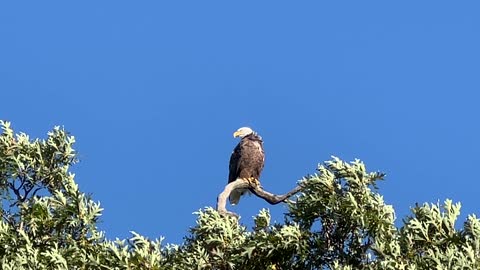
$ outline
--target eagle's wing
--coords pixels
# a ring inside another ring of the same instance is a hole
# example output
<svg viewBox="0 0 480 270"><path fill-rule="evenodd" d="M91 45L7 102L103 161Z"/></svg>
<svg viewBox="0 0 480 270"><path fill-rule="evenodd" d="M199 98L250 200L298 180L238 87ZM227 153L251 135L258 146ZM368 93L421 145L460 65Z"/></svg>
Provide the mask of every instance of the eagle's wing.
<svg viewBox="0 0 480 270"><path fill-rule="evenodd" d="M234 150L231 155L230 159L229 168L229 176L228 183L232 182L236 180L239 174L239 167L241 156L241 143L239 143L234 149Z"/></svg>
<svg viewBox="0 0 480 270"><path fill-rule="evenodd" d="M232 154L230 159L229 170L229 178L228 183L235 181L240 175L240 174L244 160L245 157L242 157L243 142L241 141L235 148ZM231 192L229 198L230 204L235 205L239 203L240 198L243 194L247 192L247 189L236 189Z"/></svg>

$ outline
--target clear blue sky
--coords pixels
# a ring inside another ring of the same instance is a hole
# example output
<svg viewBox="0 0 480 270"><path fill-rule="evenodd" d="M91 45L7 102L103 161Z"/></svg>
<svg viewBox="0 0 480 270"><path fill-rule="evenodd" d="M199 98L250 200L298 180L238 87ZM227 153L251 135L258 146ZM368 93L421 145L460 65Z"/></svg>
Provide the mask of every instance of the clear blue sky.
<svg viewBox="0 0 480 270"><path fill-rule="evenodd" d="M316 165L334 155L346 160L362 159L369 169L387 172L387 180L379 186L386 202L393 205L400 221L416 202L441 202L447 198L462 202L462 220L469 213L480 214L478 206L480 147L480 5L478 1L447 2L437 1L410 1L399 3L388 1L296 1L85 1L81 3L69 1L28 2L4 1L0 5L0 118L11 121L16 131L43 138L54 125L62 125L78 138L76 145L81 161L74 169L80 186L105 208L100 226L110 238L127 238L134 231L152 238L165 236L167 242L179 243L195 221L194 210L214 205L227 180L229 155L237 142L231 135L239 126L251 126L263 136L267 158L262 183L265 188L276 193L288 191L302 176L314 172ZM269 206L275 219L282 222L283 205L271 206L254 197L247 197L233 210L242 216L241 221L248 225L261 208Z"/></svg>

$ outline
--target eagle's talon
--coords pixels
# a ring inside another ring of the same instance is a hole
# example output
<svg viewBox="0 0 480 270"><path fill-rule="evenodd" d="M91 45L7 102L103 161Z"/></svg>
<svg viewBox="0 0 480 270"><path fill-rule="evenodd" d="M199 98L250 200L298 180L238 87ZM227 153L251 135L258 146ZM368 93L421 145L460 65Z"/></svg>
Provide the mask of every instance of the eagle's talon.
<svg viewBox="0 0 480 270"><path fill-rule="evenodd" d="M261 187L260 183L258 179L253 177L248 178L247 180L252 187Z"/></svg>

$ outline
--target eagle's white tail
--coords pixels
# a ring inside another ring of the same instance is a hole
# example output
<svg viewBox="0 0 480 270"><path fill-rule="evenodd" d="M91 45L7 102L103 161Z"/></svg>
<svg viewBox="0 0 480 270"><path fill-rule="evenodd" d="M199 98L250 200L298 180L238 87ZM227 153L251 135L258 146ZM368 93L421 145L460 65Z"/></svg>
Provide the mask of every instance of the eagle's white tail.
<svg viewBox="0 0 480 270"><path fill-rule="evenodd" d="M238 204L239 201L242 194L242 192L238 190L233 190L230 195L229 198L230 204L234 205Z"/></svg>
<svg viewBox="0 0 480 270"><path fill-rule="evenodd" d="M247 192L247 189L238 189L234 190L230 193L229 200L232 205L234 205L238 204L239 200L240 200L241 196Z"/></svg>

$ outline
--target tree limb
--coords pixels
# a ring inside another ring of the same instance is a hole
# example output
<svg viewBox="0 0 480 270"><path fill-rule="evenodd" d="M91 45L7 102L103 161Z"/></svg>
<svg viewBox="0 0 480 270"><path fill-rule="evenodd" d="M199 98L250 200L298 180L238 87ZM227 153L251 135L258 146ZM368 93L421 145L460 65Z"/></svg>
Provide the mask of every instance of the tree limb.
<svg viewBox="0 0 480 270"><path fill-rule="evenodd" d="M232 212L226 211L226 202L232 191L238 189L244 189L248 188L252 193L268 202L273 205L283 202L290 197L301 190L303 186L298 186L284 195L276 195L266 191L257 183L259 182L244 180L246 179L238 179L226 185L223 191L217 198L217 211L223 214L233 216L238 218L238 215Z"/></svg>
<svg viewBox="0 0 480 270"><path fill-rule="evenodd" d="M283 195L276 195L263 190L261 186L251 186L250 185L249 190L257 196L263 199L269 203L273 205L283 202L290 197L301 190L303 188L300 186L298 186L293 189L287 193Z"/></svg>

